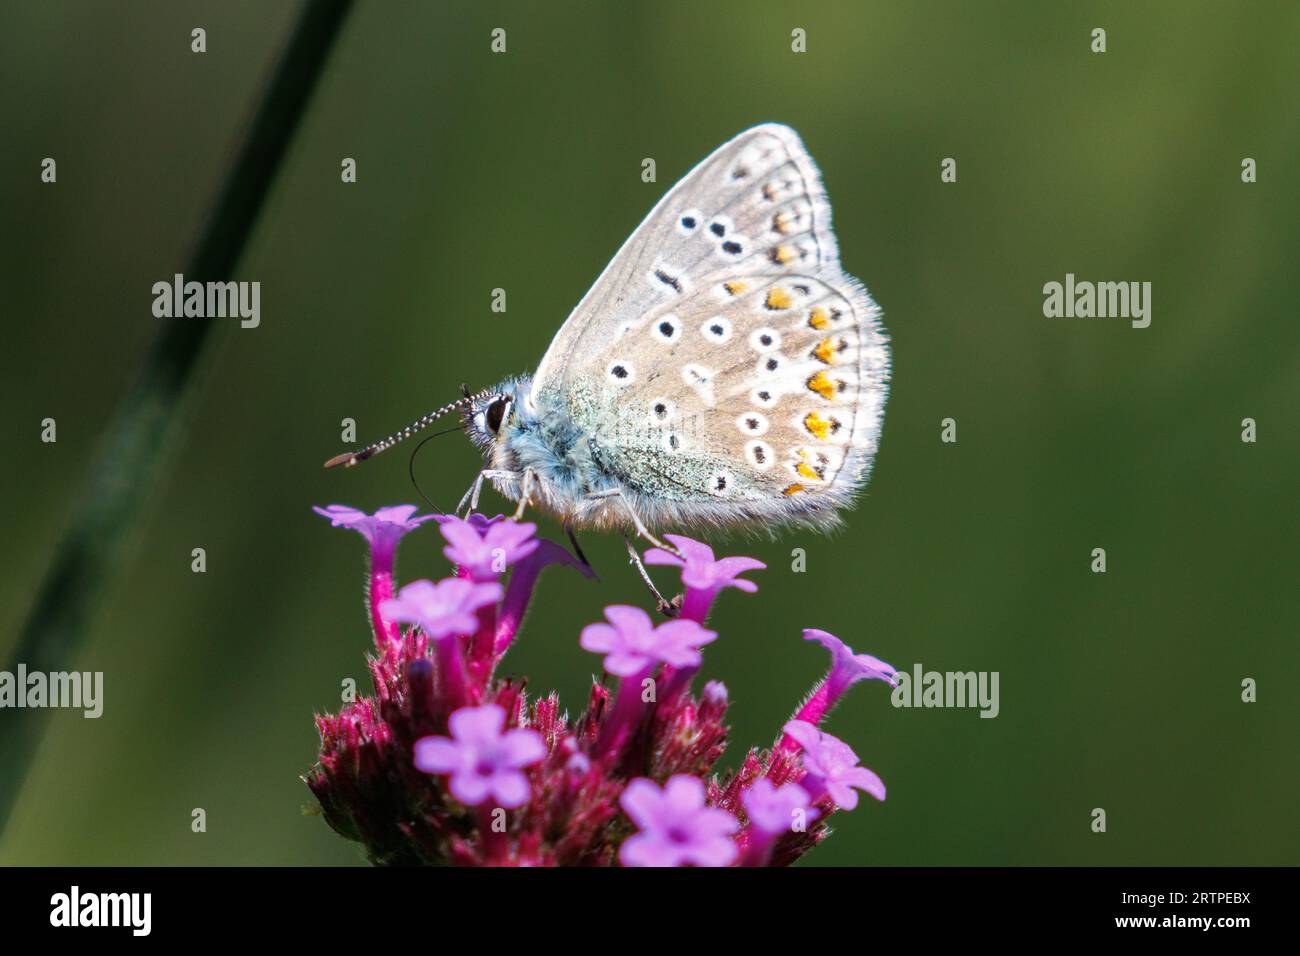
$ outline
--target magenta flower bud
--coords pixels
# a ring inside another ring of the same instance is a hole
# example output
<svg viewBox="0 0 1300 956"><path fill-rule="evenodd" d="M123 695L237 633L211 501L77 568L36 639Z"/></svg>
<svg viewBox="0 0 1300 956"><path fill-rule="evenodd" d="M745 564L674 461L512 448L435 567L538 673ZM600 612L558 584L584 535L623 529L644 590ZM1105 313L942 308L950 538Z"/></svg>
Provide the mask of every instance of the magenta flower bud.
<svg viewBox="0 0 1300 956"><path fill-rule="evenodd" d="M732 587L750 593L758 591L757 584L738 576L746 571L766 568L765 563L749 557L734 557L715 559L712 547L683 536L670 534L663 536L681 552L681 557L659 548L648 549L644 557L645 563L653 565L670 565L682 568L682 582L686 589L681 617L701 623L705 620L717 595L725 588Z"/></svg>
<svg viewBox="0 0 1300 956"><path fill-rule="evenodd" d="M709 681L704 686L701 693L701 700L705 704L719 710L725 710L728 703L729 696L727 688L721 681Z"/></svg>
<svg viewBox="0 0 1300 956"><path fill-rule="evenodd" d="M637 779L628 784L618 802L640 832L625 840L619 852L619 860L625 866L674 867L687 865L713 867L727 866L735 860L738 851L732 836L738 828L738 821L730 813L705 805L705 785L694 776L676 775L669 779L662 790L651 779Z"/></svg>
<svg viewBox="0 0 1300 956"><path fill-rule="evenodd" d="M506 808L516 808L525 804L531 795L528 779L521 769L537 763L546 756L547 749L541 736L536 730L519 728L503 731L507 713L498 705L487 705L478 707L464 707L452 713L449 722L451 737L429 736L416 741L413 764L424 773L449 775L449 790L456 799L468 807L489 803Z"/></svg>
<svg viewBox="0 0 1300 956"><path fill-rule="evenodd" d="M802 748L802 763L807 775L800 782L813 800L827 793L837 806L847 810L856 808L858 801L857 789L861 789L880 801L885 801L885 786L877 774L859 764L859 758L849 745L805 721L791 720L784 725L785 733Z"/></svg>

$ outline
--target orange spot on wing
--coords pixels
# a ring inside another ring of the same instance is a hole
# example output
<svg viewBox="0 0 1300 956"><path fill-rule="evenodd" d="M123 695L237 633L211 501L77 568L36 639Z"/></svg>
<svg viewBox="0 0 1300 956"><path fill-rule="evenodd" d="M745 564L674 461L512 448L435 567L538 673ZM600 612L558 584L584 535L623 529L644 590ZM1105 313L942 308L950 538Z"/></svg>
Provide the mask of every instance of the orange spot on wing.
<svg viewBox="0 0 1300 956"><path fill-rule="evenodd" d="M770 257L772 261L778 264L784 265L789 263L796 257L796 253L787 245L782 244L772 249L770 253Z"/></svg>
<svg viewBox="0 0 1300 956"><path fill-rule="evenodd" d="M834 381L823 372L819 371L809 378L806 383L808 389L818 394L823 398L829 401L833 398L836 392L836 386Z"/></svg>
<svg viewBox="0 0 1300 956"><path fill-rule="evenodd" d="M805 485L794 483L787 486L783 491L783 495L790 496L806 491Z"/></svg>
<svg viewBox="0 0 1300 956"><path fill-rule="evenodd" d="M777 286L773 286L768 292L765 302L766 308L775 310L788 309L792 303L792 299L789 293Z"/></svg>
<svg viewBox="0 0 1300 956"><path fill-rule="evenodd" d="M748 287L746 283L733 280L724 283L724 288L730 295L735 296L740 294L746 291Z"/></svg>
<svg viewBox="0 0 1300 956"><path fill-rule="evenodd" d="M814 329L819 330L824 330L830 327L831 323L826 310L822 307L818 306L813 308L810 313L809 320L809 325Z"/></svg>
<svg viewBox="0 0 1300 956"><path fill-rule="evenodd" d="M804 417L803 424L808 431L820 440L827 440L832 430L833 422L815 411Z"/></svg>
<svg viewBox="0 0 1300 956"><path fill-rule="evenodd" d="M835 339L828 338L821 341L813 351L814 356L824 364L830 365L834 364L836 353L841 350L842 343L836 341Z"/></svg>

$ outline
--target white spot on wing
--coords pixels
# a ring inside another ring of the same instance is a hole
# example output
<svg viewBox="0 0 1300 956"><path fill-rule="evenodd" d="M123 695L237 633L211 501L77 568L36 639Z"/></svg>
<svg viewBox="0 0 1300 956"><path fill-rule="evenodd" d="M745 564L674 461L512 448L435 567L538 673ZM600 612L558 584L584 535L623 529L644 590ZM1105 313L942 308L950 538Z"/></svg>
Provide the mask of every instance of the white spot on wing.
<svg viewBox="0 0 1300 956"><path fill-rule="evenodd" d="M772 447L767 443L756 439L745 444L745 455L748 462L759 471L767 471L774 462L774 453Z"/></svg>
<svg viewBox="0 0 1300 956"><path fill-rule="evenodd" d="M769 426L768 418L757 412L747 412L737 417L736 424L740 431L744 434L752 436L760 436L767 433Z"/></svg>
<svg viewBox="0 0 1300 956"><path fill-rule="evenodd" d="M724 344L732 338L733 326L729 319L721 316L714 316L703 323L700 328L701 334L708 340L717 344Z"/></svg>
<svg viewBox="0 0 1300 956"><path fill-rule="evenodd" d="M674 315L664 315L654 321L651 326L651 334L655 340L664 343L673 343L681 336L682 322Z"/></svg>
<svg viewBox="0 0 1300 956"><path fill-rule="evenodd" d="M663 397L656 397L648 405L648 418L651 425L656 426L662 426L672 421L676 412L675 403Z"/></svg>
<svg viewBox="0 0 1300 956"><path fill-rule="evenodd" d="M634 366L628 360L619 358L610 362L606 370L606 377L609 382L619 388L625 387L635 381L636 376Z"/></svg>
<svg viewBox="0 0 1300 956"><path fill-rule="evenodd" d="M682 377L684 382L695 391L706 405L711 406L715 405L715 399L712 382L715 372L697 363L692 363L685 366L682 371Z"/></svg>
<svg viewBox="0 0 1300 956"><path fill-rule="evenodd" d="M765 353L779 349L781 342L781 337L778 331L769 327L755 329L749 336L749 343L752 348L760 353Z"/></svg>

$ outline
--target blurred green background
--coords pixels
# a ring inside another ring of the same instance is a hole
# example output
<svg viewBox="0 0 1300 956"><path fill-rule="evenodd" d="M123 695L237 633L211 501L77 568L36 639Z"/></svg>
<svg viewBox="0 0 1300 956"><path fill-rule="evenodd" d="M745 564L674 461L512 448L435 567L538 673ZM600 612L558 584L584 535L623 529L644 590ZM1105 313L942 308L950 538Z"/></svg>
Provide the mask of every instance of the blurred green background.
<svg viewBox="0 0 1300 956"><path fill-rule="evenodd" d="M799 629L819 625L902 668L1000 671L1002 712L894 709L882 684L858 687L829 723L887 782L890 800L846 814L808 864L1293 864L1298 862L1297 439L1300 398L1300 193L1297 186L1300 7L1290 3L367 3L351 16L235 278L262 282L262 327L218 331L157 486L77 664L106 674L103 718L56 711L0 849L6 864L357 864L359 851L299 809L312 801L298 777L314 760L313 711L336 708L344 676L366 684L362 543L311 514L311 504L416 502L398 451L350 473L323 473L345 416L371 441L458 393L534 367L555 330L630 230L679 175L739 129L771 119L797 128L826 176L845 264L880 300L894 344L895 381L874 479L843 534L724 544L768 561L758 596L724 595L703 672L731 688L734 763L750 743L767 743L825 665ZM286 3L46 3L0 9L4 344L0 357L7 465L0 473L0 649L7 655L77 496L99 434L155 330L150 285L179 271L298 6ZM576 640L606 603L644 600L616 538L585 537L602 585L553 571L506 668L580 706L596 660ZM1081 279L1153 282L1153 325L1044 319L1041 287L1070 271ZM475 474L473 450L456 435L430 444L416 462L424 490L449 507ZM439 537L428 529L407 540L399 569L408 578L440 573ZM58 186L38 182L44 156L58 159ZM40 419L57 418L58 444L39 443ZM489 31L507 28L508 54L489 53ZM359 183L340 183L341 158L358 159ZM1109 573L1089 573L1092 548L1107 548ZM939 442L942 418L958 420L958 444ZM1089 52L1094 26L1108 29L1108 53ZM940 183L939 162L957 158L958 183ZM208 53L189 52L194 26L208 30ZM1091 808L1107 809L1108 833L1090 832ZM494 287L508 289L508 313L488 310ZM1259 703L1240 702L1244 677L1259 681ZM1245 156L1258 160L1259 183L1239 181ZM1258 444L1239 441L1245 416L1258 420ZM207 574L190 572L190 550L207 549ZM807 30L808 53L790 52L792 28ZM193 807L207 810L208 833L190 832ZM645 156L657 159L659 182L640 181ZM808 573L791 573L794 547L808 551Z"/></svg>

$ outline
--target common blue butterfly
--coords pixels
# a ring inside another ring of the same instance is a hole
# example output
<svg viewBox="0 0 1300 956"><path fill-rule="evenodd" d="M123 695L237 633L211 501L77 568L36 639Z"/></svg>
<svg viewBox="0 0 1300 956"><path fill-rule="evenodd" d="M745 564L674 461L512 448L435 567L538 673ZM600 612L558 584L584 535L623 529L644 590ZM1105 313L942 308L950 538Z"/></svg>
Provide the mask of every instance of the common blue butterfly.
<svg viewBox="0 0 1300 956"><path fill-rule="evenodd" d="M484 479L523 510L528 503L556 517L568 530L609 529L635 533L662 547L653 531L728 528L770 529L791 523L820 528L832 527L867 477L880 440L891 358L878 307L860 282L842 271L828 203L817 167L792 128L764 123L737 135L696 166L663 197L624 244L558 332L534 374L514 378L438 409L393 436L357 452L336 456L326 466L353 465L412 435L442 415L457 411L486 465L461 503L474 508Z"/></svg>

